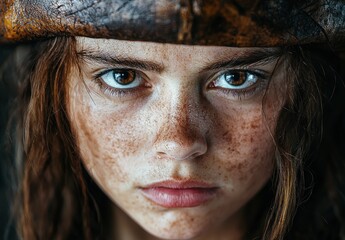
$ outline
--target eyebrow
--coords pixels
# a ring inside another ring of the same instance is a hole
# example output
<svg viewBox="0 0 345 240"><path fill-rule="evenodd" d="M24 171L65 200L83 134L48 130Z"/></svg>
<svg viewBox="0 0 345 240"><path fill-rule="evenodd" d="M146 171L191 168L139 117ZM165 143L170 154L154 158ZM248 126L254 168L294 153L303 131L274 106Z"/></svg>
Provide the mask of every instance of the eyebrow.
<svg viewBox="0 0 345 240"><path fill-rule="evenodd" d="M245 66L256 64L266 64L271 62L282 56L282 52L281 48L257 48L259 49L251 50L247 51L240 55L237 55L231 58L223 59L219 60L214 63L213 62L210 66L209 64L202 69L202 71L213 71L226 68L229 68Z"/></svg>
<svg viewBox="0 0 345 240"><path fill-rule="evenodd" d="M224 57L211 64L206 64L206 66L202 68L201 72L213 71L226 68L231 68L236 67L247 66L253 64L263 64L271 62L278 58L283 54L281 48L259 48L254 50L249 50L240 55L236 55L233 57L228 58ZM163 64L151 61L145 60L141 60L136 58L120 56L112 56L104 52L98 51L83 50L77 53L80 57L103 64L106 64L114 66L123 66L142 70L147 71L152 71L160 73L164 71L165 67Z"/></svg>
<svg viewBox="0 0 345 240"><path fill-rule="evenodd" d="M116 66L118 65L141 70L158 72L159 73L163 72L165 68L164 65L156 62L145 60L140 60L135 58L119 56L112 56L106 53L95 51L89 51L83 50L83 51L76 53L82 58L100 63L109 65Z"/></svg>

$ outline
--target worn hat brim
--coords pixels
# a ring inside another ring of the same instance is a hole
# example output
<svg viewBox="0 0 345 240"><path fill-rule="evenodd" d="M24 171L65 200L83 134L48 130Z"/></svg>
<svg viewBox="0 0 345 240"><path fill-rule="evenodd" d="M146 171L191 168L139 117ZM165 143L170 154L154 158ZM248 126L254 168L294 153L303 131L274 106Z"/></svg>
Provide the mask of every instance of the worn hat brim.
<svg viewBox="0 0 345 240"><path fill-rule="evenodd" d="M211 0L131 0L12 0L3 0L0 4L0 41L6 42L29 40L63 35L92 37L185 44L235 46L243 47L254 46L274 46L320 42L330 42L335 45L342 47L345 37L345 2L337 0L305 1L277 0L252 1L246 0L233 1Z"/></svg>

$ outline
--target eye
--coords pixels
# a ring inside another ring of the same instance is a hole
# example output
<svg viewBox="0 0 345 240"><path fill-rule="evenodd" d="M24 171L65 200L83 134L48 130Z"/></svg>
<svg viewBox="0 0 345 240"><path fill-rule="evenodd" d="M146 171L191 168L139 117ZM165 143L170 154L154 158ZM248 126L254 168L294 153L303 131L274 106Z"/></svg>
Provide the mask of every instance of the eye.
<svg viewBox="0 0 345 240"><path fill-rule="evenodd" d="M143 79L140 74L137 74L137 72L133 70L127 69L113 69L99 75L99 79L101 79L104 84L108 85L108 87L116 89L129 89L138 87L143 84Z"/></svg>
<svg viewBox="0 0 345 240"><path fill-rule="evenodd" d="M239 70L232 70L224 73L219 76L212 82L210 87L216 88L231 89L235 90L237 89L239 90L248 88L253 85L257 83L257 82L260 78L259 74L250 72L249 71Z"/></svg>

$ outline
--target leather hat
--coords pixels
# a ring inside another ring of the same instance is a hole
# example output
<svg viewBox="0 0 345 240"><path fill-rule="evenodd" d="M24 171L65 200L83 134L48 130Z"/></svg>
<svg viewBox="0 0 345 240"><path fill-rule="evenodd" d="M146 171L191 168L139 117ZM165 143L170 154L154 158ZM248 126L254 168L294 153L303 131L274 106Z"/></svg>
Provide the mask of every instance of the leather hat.
<svg viewBox="0 0 345 240"><path fill-rule="evenodd" d="M0 42L16 42L62 35L95 37L183 44L234 46L244 47L261 46L279 46L297 44L329 42L336 48L344 49L345 31L345 0L339 0L220 0L0 0Z"/></svg>

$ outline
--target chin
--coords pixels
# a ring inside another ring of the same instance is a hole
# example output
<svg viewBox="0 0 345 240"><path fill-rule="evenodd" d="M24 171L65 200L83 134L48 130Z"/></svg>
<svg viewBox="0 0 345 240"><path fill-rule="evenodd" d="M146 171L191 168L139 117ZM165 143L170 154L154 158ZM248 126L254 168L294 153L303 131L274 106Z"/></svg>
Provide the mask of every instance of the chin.
<svg viewBox="0 0 345 240"><path fill-rule="evenodd" d="M166 231L168 230L163 230L160 232L157 231L157 229L153 232L148 232L152 235L160 239L171 240L190 240L194 239L202 234L201 232L193 232L190 230L186 232L178 232L178 230L174 230Z"/></svg>
<svg viewBox="0 0 345 240"><path fill-rule="evenodd" d="M147 232L156 237L160 239L173 240L185 240L194 239L204 234L206 228L204 224L194 222L194 224L186 223L182 221L178 222L178 221L166 224L161 223L155 224L152 226L142 226Z"/></svg>

